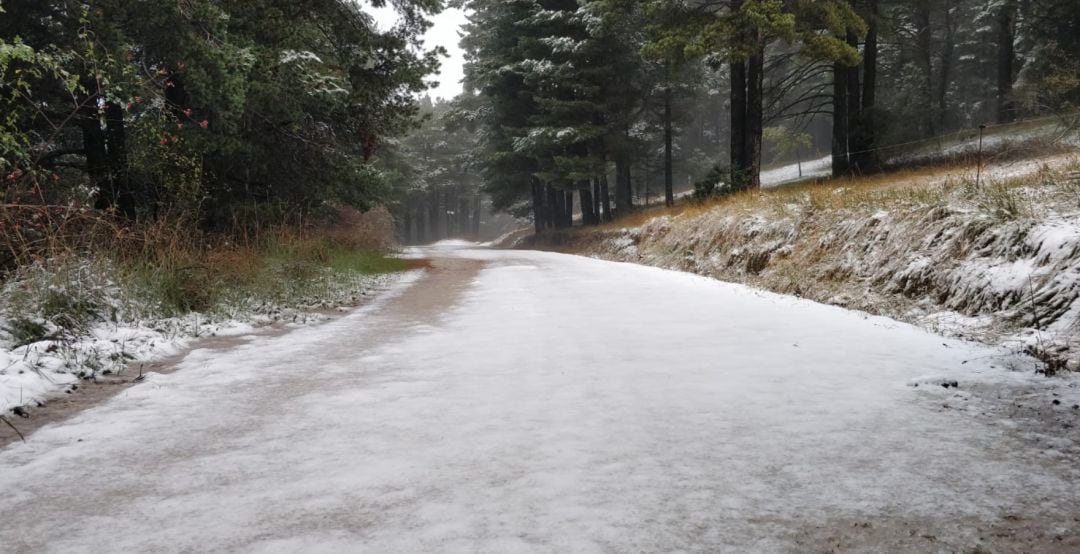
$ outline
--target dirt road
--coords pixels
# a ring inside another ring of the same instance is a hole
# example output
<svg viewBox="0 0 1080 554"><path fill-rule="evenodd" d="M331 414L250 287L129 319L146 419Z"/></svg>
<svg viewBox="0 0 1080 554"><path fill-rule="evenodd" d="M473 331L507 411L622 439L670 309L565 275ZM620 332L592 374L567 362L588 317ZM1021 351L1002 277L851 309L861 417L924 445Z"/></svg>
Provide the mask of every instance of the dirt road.
<svg viewBox="0 0 1080 554"><path fill-rule="evenodd" d="M0 451L0 551L479 552L649 552L1006 551L1061 552L1080 549L1078 464L1065 445L1037 446L1017 427L942 404L985 401L934 385L940 376L1005 385L1018 378L1000 367L1008 354L986 347L946 340L903 324L683 274L553 254L444 248L419 251L435 264L418 282L340 320L280 336L257 338L230 351L195 350L169 375L154 375L105 403Z"/></svg>

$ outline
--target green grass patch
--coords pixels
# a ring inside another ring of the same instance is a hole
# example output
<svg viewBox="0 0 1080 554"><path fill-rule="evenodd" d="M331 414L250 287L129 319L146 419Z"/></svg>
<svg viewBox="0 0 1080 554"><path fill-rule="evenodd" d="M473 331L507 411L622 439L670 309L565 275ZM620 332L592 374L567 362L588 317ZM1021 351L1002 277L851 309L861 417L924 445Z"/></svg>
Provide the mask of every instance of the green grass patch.
<svg viewBox="0 0 1080 554"><path fill-rule="evenodd" d="M379 252L348 250L341 250L332 254L328 265L331 270L337 272L350 272L365 275L375 275L395 273L406 271L409 267L408 262L399 258L389 257Z"/></svg>

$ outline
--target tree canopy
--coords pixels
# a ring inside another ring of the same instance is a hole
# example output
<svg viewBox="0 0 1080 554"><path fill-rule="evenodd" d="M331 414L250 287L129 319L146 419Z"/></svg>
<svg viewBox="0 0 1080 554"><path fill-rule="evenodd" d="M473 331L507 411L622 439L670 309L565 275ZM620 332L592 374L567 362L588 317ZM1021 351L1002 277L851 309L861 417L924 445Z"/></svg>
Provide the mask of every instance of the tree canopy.
<svg viewBox="0 0 1080 554"><path fill-rule="evenodd" d="M371 161L386 141L410 128L418 112L417 99L439 62L440 49L423 50L419 39L429 25L428 16L442 9L439 0L394 0L403 17L393 29L381 30L359 4L344 0L202 0L129 2L121 0L4 0L0 20L0 69L4 118L0 130L1 166L9 199L46 192L60 200L89 202L131 218L146 217L181 206L212 226L262 211L314 210L335 203L364 207L389 200L391 191Z"/></svg>

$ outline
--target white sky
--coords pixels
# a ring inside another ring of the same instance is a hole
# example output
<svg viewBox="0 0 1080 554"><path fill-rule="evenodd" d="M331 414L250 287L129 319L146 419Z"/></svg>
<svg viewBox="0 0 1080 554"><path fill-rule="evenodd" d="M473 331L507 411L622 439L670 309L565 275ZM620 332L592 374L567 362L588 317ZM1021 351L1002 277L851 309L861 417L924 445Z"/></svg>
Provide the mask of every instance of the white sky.
<svg viewBox="0 0 1080 554"><path fill-rule="evenodd" d="M442 60L441 74L435 78L440 86L429 92L433 98L441 97L448 100L458 95L462 90L464 57L460 45L459 28L467 22L464 12L459 9L446 9L432 20L434 25L425 36L426 47L443 46L451 56ZM364 5L364 10L372 14L381 27L390 27L397 21L398 15L392 7L374 8L369 5Z"/></svg>

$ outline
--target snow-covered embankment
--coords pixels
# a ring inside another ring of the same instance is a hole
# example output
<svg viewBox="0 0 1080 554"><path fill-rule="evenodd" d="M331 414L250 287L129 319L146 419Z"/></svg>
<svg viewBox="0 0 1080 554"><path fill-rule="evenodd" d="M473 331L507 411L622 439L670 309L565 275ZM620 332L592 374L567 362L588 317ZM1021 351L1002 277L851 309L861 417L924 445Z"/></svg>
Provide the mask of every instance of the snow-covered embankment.
<svg viewBox="0 0 1080 554"><path fill-rule="evenodd" d="M953 336L1009 345L1046 361L1048 370L1080 369L1080 190L1073 159L1059 159L1052 163L998 169L976 188L970 175L918 175L896 180L796 189L730 200L713 207L657 217L637 226L581 233L573 238L575 250L596 257L687 271L904 320Z"/></svg>

